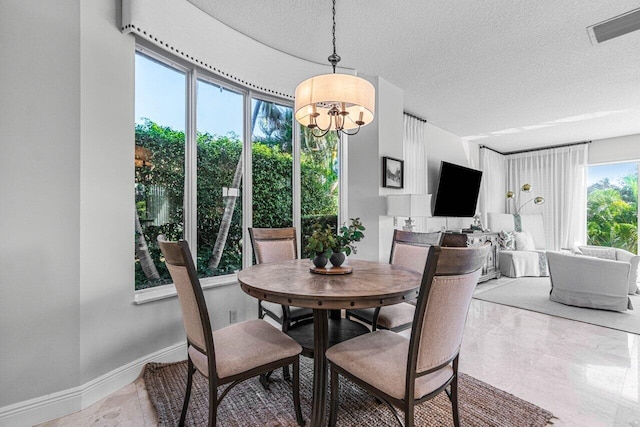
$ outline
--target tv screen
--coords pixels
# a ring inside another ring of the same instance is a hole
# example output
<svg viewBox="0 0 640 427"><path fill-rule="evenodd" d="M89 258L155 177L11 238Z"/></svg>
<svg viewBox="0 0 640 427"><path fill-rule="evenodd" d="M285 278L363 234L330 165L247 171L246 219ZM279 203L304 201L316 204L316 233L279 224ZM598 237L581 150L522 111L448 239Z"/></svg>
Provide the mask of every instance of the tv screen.
<svg viewBox="0 0 640 427"><path fill-rule="evenodd" d="M439 180L435 198L433 216L458 217L473 217L476 212L476 207L481 181L482 171L477 170L442 161L441 164Z"/></svg>

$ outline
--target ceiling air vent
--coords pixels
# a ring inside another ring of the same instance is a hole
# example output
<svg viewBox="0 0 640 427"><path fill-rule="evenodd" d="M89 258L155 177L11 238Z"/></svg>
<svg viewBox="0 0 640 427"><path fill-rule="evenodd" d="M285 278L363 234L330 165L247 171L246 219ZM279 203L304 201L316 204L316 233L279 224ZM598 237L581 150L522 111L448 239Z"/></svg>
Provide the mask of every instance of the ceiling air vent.
<svg viewBox="0 0 640 427"><path fill-rule="evenodd" d="M587 28L588 33L592 44L597 44L623 35L640 29L640 9L636 9L629 12L596 24Z"/></svg>

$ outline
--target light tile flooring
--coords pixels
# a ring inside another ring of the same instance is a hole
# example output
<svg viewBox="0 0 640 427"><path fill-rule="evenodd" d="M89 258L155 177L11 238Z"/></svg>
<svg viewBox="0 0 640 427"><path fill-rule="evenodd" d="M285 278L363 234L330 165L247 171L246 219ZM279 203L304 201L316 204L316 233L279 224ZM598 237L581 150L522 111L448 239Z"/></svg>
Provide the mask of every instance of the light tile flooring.
<svg viewBox="0 0 640 427"><path fill-rule="evenodd" d="M619 331L474 299L469 312L461 356L460 370L477 378L551 411L557 418L553 420L554 426L597 427L601 426L640 427L640 336ZM142 380L137 381L80 412L39 425L41 426L155 426L157 421ZM500 281L492 280L478 286L485 287L495 286Z"/></svg>

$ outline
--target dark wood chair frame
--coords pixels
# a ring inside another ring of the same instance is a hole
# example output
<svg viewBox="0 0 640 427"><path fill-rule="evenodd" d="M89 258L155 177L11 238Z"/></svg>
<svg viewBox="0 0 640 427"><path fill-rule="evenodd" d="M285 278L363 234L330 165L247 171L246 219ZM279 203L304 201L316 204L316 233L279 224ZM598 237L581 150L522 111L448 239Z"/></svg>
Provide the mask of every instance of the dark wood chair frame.
<svg viewBox="0 0 640 427"><path fill-rule="evenodd" d="M458 404L458 381L459 349L453 357L438 366L423 372L417 373L416 371L421 332L428 299L433 280L436 275L442 276L467 274L481 269L490 248L490 244L466 249L463 253L459 248L451 248L436 246L430 248L421 283L421 289L418 296L415 315L410 339L405 390L405 399L398 399L387 394L352 375L335 364L330 363L331 381L329 426L335 427L339 405L338 388L338 374L347 378L367 391L388 406L394 415L400 426L413 427L415 418L415 406L428 400L445 391L452 404L452 410L453 420L456 427L460 427L460 420ZM436 371L451 363L453 368L453 375L440 387L419 399L415 399L415 380L419 377ZM401 408L405 415L404 425L400 418L395 407Z"/></svg>
<svg viewBox="0 0 640 427"><path fill-rule="evenodd" d="M389 263L393 264L396 244L401 243L416 246L440 246L444 238L444 233L438 232L411 232L396 229L394 232L390 256ZM354 318L371 326L372 331L379 329L386 329L378 325L378 319L381 307L377 307L374 312L372 320L368 318L346 309L346 318ZM407 323L391 329L394 332L399 332L407 329L411 327L413 323ZM415 300L408 302L412 304L415 303Z"/></svg>
<svg viewBox="0 0 640 427"><path fill-rule="evenodd" d="M262 240L274 241L275 240L293 240L295 260L298 258L297 239L296 229L294 227L286 228L252 228L248 228L256 262L261 263L256 243ZM283 316L281 317L269 310L263 307L262 300L258 299L258 317L262 319L267 315L282 325L282 331L286 332L298 322L303 321L312 322L313 313L292 316L288 305L282 305Z"/></svg>
<svg viewBox="0 0 640 427"><path fill-rule="evenodd" d="M167 264L186 267L196 300L205 339L205 349L201 348L187 338L187 346L192 346L200 352L207 355L208 368L209 404L208 426L212 427L216 425L217 419L217 411L221 401L233 387L246 380L274 370L280 368L284 368L293 365L293 398L297 422L300 427L304 425L300 404L299 371L299 355L287 358L263 365L236 375L222 379L217 376L214 341L207 307L203 292L200 284L189 247L186 241L170 242L164 240L163 236L159 236L158 240ZM182 410L179 422L180 427L184 426L193 382L193 376L197 369L188 354L188 373L187 382ZM231 384L218 396L217 389L220 385Z"/></svg>

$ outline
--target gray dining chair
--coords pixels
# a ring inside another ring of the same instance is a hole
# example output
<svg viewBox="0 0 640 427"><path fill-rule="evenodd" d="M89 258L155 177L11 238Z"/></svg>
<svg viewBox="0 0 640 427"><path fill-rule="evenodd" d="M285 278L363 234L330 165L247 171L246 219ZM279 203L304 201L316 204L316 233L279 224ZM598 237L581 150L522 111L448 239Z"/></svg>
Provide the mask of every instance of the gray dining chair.
<svg viewBox="0 0 640 427"><path fill-rule="evenodd" d="M293 364L293 401L297 424L303 427L304 423L301 411L299 389L299 358L302 348L297 342L275 327L260 319L249 320L234 324L212 331L209 314L204 296L187 242L183 240L175 242L166 241L163 235L159 235L157 239L167 267L175 285L182 312L184 328L187 336L187 382L182 411L178 426L184 426L193 382L193 375L197 372L208 379L208 395L209 403L208 426L215 426L217 422L217 412L221 401L234 386L246 380ZM229 385L218 395L218 387L225 384Z"/></svg>
<svg viewBox="0 0 640 427"><path fill-rule="evenodd" d="M444 234L440 232L416 232L404 231L395 229L393 237L389 263L422 273L427 259L429 247L441 244ZM397 304L374 308L367 308L347 310L346 317L358 319L371 327L372 331L379 329L385 329L397 332L410 328L414 318L415 302L403 302Z"/></svg>
<svg viewBox="0 0 640 427"><path fill-rule="evenodd" d="M295 226L287 228L249 228L249 233L254 252L255 257L257 264L290 260L294 260L298 258L297 249L297 239ZM262 319L266 315L277 321L282 326L282 330L286 332L299 321L312 319L313 315L312 309L278 304L262 300L258 300L258 317Z"/></svg>
<svg viewBox="0 0 640 427"><path fill-rule="evenodd" d="M416 307L410 339L388 330L378 330L332 346L325 353L330 363L331 381L329 426L335 426L339 407L339 375L358 385L386 404L391 410L399 424L403 424L395 408L399 408L404 412L404 427L414 427L415 406L432 398L445 390L451 402L454 426L458 427L460 423L458 404L458 372L459 356L465 323L473 292L480 276L490 245L474 247L429 247Z"/></svg>

